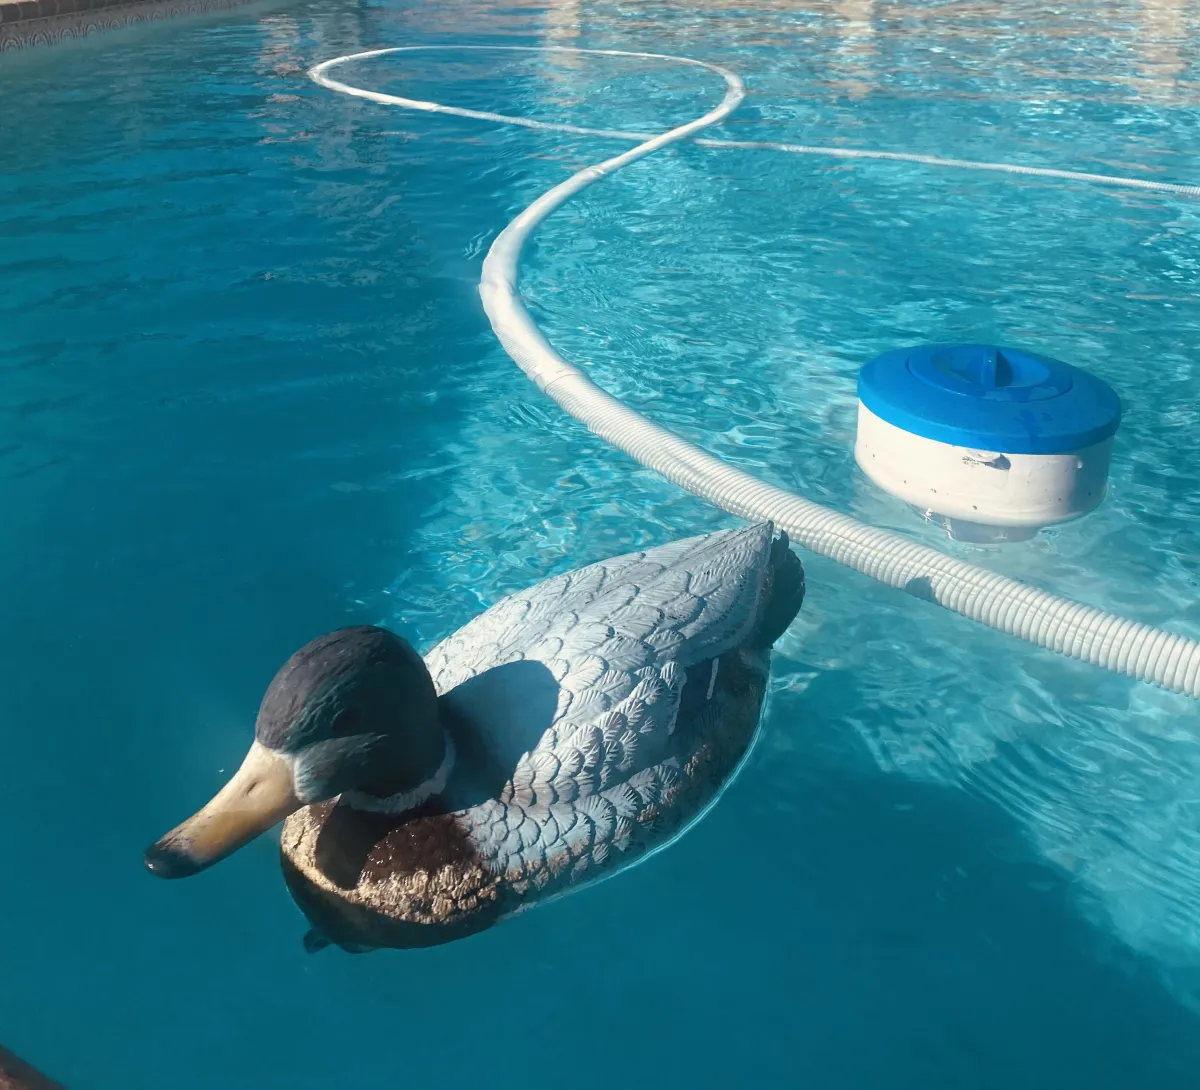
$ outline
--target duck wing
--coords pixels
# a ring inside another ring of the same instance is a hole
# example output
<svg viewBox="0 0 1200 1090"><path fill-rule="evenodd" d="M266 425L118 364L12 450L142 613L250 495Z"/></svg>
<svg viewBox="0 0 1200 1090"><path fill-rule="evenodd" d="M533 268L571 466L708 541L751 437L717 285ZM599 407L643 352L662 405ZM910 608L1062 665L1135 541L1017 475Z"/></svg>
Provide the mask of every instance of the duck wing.
<svg viewBox="0 0 1200 1090"><path fill-rule="evenodd" d="M666 751L675 723L687 671L748 642L762 616L764 582L771 563L773 526L766 522L747 528L721 531L602 561L550 579L501 600L432 650L426 660L437 689L456 710L486 731L490 719L502 719L494 688L467 683L511 662L528 661L543 663L557 685L556 704L548 729L520 758L501 800L536 806L587 797L654 765Z"/></svg>

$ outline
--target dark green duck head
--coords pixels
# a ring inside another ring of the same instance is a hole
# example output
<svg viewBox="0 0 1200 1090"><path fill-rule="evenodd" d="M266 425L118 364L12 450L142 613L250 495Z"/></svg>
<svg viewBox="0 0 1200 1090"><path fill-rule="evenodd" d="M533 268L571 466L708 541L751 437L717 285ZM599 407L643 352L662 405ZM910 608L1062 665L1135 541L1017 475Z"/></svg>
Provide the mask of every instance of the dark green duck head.
<svg viewBox="0 0 1200 1090"><path fill-rule="evenodd" d="M349 790L382 799L429 783L447 758L446 739L438 718L436 690L420 655L404 639L382 628L362 626L335 631L310 642L284 663L267 690L258 713L254 741L240 768L213 799L145 851L145 864L152 873L169 879L189 876L202 871L251 841L303 806L332 799Z"/></svg>

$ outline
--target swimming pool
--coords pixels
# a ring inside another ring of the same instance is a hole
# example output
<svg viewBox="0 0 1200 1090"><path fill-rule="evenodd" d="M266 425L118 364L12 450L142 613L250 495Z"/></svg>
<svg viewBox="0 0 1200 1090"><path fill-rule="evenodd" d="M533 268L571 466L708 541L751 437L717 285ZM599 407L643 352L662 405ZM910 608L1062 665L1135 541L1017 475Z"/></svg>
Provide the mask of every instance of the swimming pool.
<svg viewBox="0 0 1200 1090"><path fill-rule="evenodd" d="M808 556L809 601L776 655L773 697L752 763L701 827L652 864L460 945L403 955L306 957L270 844L258 844L187 887L160 886L140 871L139 851L242 754L260 691L282 658L310 635L350 620L385 621L425 647L507 590L591 559L735 521L618 456L544 400L495 345L475 292L483 253L510 216L569 172L616 149L598 141L404 113L335 96L306 79L309 64L353 51L416 41L643 48L696 56L736 69L752 93L723 131L740 138L881 148L1195 182L1200 177L1198 25L1183 3L1084 5L1050 17L1035 5L876 5L864 0L814 10L653 5L292 5L131 32L4 63L0 274L6 586L1 634L8 777L0 846L10 866L0 1038L74 1087L315 1087L343 1080L460 1085L643 1080L672 1086L798 1082L827 1087L1190 1086L1197 1058L1198 717L1195 703L1025 646ZM1081 600L1195 637L1200 531L1194 456L1197 202L888 163L858 164L679 147L586 191L538 232L521 287L554 346L648 415L742 467L848 513ZM853 468L854 376L865 359L896 344L955 339L1014 341L1094 370L1126 401L1108 501L1086 520L996 552L945 542ZM717 103L720 81L686 70L594 58L380 57L352 70L362 85L460 105L602 128L665 129ZM385 1033L394 1055L359 1047Z"/></svg>

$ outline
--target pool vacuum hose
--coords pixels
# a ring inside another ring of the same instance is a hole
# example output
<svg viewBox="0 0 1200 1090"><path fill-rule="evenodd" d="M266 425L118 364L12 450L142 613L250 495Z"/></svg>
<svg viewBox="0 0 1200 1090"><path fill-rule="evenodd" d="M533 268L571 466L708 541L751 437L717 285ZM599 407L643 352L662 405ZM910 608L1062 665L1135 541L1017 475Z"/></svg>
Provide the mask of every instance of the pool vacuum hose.
<svg viewBox="0 0 1200 1090"><path fill-rule="evenodd" d="M597 181L669 145L688 140L731 115L745 95L742 79L727 68L690 58L651 53L566 47L474 46L401 46L347 55L318 64L308 73L317 84L339 92L387 105L538 129L638 142L622 154L585 168L538 197L498 235L483 264L480 291L486 315L505 350L526 375L573 417L644 466L731 513L749 519L771 519L803 547L985 625L1036 645L1172 691L1200 698L1200 642L1078 603L957 559L893 533L877 529L770 484L724 462L655 423L607 393L555 351L532 320L518 293L519 264L526 241L541 223L571 197ZM694 66L721 76L727 89L721 103L703 116L658 135L587 128L459 108L367 90L334 80L328 72L347 63L399 52L479 50L625 57ZM1045 177L1200 198L1200 187L1070 171L897 153L777 143L696 139L705 146L848 158L896 160L936 166Z"/></svg>

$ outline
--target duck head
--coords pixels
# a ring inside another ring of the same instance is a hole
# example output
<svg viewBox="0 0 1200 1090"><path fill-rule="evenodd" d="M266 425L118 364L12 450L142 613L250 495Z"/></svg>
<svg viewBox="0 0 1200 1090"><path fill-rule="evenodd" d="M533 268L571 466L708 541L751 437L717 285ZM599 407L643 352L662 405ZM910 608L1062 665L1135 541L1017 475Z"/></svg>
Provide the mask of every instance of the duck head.
<svg viewBox="0 0 1200 1090"><path fill-rule="evenodd" d="M298 651L281 667L264 696L257 718L254 741L238 771L209 803L150 847L145 854L146 867L156 875L171 878L190 876L221 860L302 807L351 792L381 798L416 789L433 780L448 758L446 737L439 722L436 691L421 656L404 639L382 628L363 626L339 630L316 639Z"/></svg>

